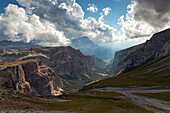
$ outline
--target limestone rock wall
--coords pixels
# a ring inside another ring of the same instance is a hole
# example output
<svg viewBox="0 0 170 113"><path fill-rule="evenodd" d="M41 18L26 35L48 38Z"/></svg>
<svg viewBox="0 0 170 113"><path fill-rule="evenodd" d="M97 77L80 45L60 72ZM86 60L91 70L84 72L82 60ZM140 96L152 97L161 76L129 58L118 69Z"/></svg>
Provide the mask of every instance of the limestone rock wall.
<svg viewBox="0 0 170 113"><path fill-rule="evenodd" d="M12 79L14 83L16 90L20 91L19 92L35 96L49 96L51 95L56 96L62 93L60 91L62 88L62 84L61 80L54 72L51 68L41 65L40 67L37 62L33 62L31 63L22 64L15 66L11 67L7 67L7 68L3 70L6 71L12 75Z"/></svg>
<svg viewBox="0 0 170 113"><path fill-rule="evenodd" d="M128 67L133 67L143 65L157 59L167 55L170 54L170 29L168 29L161 32L157 33L152 36L150 40L148 40L144 43L140 45L123 50L116 52L116 53L112 68L112 72L115 74Z"/></svg>

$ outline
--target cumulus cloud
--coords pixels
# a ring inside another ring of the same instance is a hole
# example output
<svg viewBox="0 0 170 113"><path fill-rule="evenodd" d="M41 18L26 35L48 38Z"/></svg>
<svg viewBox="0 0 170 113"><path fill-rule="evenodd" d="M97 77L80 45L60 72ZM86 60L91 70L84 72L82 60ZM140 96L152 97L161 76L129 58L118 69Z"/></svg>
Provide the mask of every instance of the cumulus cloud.
<svg viewBox="0 0 170 113"><path fill-rule="evenodd" d="M168 2L164 3L164 1L156 0L133 0L131 4L127 6L127 13L125 16L123 15L118 19L118 23L117 24L121 26L121 35L126 37L126 39L142 38L151 37L151 35L161 30L165 29L170 21L169 20L169 14L170 10L166 10L169 9ZM163 8L158 8L158 7L162 7ZM168 4L167 6L165 4Z"/></svg>
<svg viewBox="0 0 170 113"><path fill-rule="evenodd" d="M7 8L5 9L5 13L0 15L0 35L3 39L22 40L28 42L35 39L40 40L44 42L53 42L59 45L64 44L68 44L70 39L77 38L84 36L88 36L92 40L97 43L114 41L119 40L133 39L140 37L150 37L154 33L163 29L167 26L170 21L170 11L169 0L133 0L132 4L128 5L127 10L127 14L121 16L118 20L118 25L120 25L121 31L120 36L115 36L115 32L118 30L108 25L104 24L103 20L105 16L108 16L112 9L108 7L104 8L97 22L95 18L91 17L84 19L84 13L80 5L75 2L75 0L16 0L25 8L19 8L18 6L9 4ZM96 6L92 4L87 10L94 12L98 10Z"/></svg>
<svg viewBox="0 0 170 113"><path fill-rule="evenodd" d="M93 4L88 4L89 7L86 9L89 10L91 12L97 12L98 10L98 8Z"/></svg>
<svg viewBox="0 0 170 113"><path fill-rule="evenodd" d="M9 4L5 10L5 13L0 15L0 36L1 36L7 39L7 38L12 40L15 41L24 40L22 41L28 42L32 40L38 40L43 42L49 45L49 43L55 43L55 45L59 45L68 44L70 39L77 38L84 36L88 36L92 40L97 43L100 42L105 42L112 41L114 36L114 31L115 33L116 29L107 25L102 22L97 22L95 18L90 17L86 19L84 19L84 13L80 5L75 2L75 0L24 0L26 1L21 0L17 0L21 5L25 7L26 8L19 8L19 7L15 5Z"/></svg>
<svg viewBox="0 0 170 113"><path fill-rule="evenodd" d="M94 18L90 17L86 19L84 19L84 13L80 5L75 2L75 0L29 0L25 1L21 0L17 0L22 6L26 7L26 12L29 12L30 14L34 14L38 16L38 18L39 16L41 21L45 21L53 24L58 31L62 31L63 34L69 39L78 38L84 36L89 36L93 41L98 42L105 42L114 40L113 37L116 29L107 25L102 22L97 22Z"/></svg>
<svg viewBox="0 0 170 113"><path fill-rule="evenodd" d="M104 14L102 13L100 13L100 16L98 20L100 22L102 22L104 18Z"/></svg>
<svg viewBox="0 0 170 113"><path fill-rule="evenodd" d="M105 16L106 16L110 13L111 9L110 7L107 7L101 10L103 11Z"/></svg>
<svg viewBox="0 0 170 113"><path fill-rule="evenodd" d="M85 19L83 23L84 23L83 26L86 30L86 32L84 32L84 35L91 37L92 40L99 43L102 42L110 42L116 40L117 40L114 33L117 29L114 28L109 26L110 25L107 25L102 22L98 22L94 19L96 18L89 17L88 19Z"/></svg>
<svg viewBox="0 0 170 113"><path fill-rule="evenodd" d="M111 9L112 8L107 7L103 9L102 8L103 13L100 13L100 16L98 20L100 22L102 22L105 16L106 16L110 13Z"/></svg>
<svg viewBox="0 0 170 113"><path fill-rule="evenodd" d="M65 44L69 43L69 42L68 38L67 40L63 32L56 30L56 29L55 25L44 20L42 21L40 21L40 17L34 14L32 15L28 15L23 8L18 8L18 6L16 5L9 4L5 9L5 14L0 16L0 22L4 23L1 26L1 32L3 32L3 34L9 37L10 37L11 40L17 41L22 40L26 42L31 42L29 41L34 40L39 39L37 40L42 40L45 42L54 42L59 45L61 44Z"/></svg>

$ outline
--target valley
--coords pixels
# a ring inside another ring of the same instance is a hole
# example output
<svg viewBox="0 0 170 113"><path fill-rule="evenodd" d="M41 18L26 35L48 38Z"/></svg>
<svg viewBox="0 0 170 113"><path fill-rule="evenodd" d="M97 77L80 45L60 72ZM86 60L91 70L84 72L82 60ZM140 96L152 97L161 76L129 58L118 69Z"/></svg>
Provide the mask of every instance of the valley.
<svg viewBox="0 0 170 113"><path fill-rule="evenodd" d="M0 113L170 113L170 0L0 0Z"/></svg>
<svg viewBox="0 0 170 113"><path fill-rule="evenodd" d="M54 113L128 113L166 113L170 112L170 104L169 100L170 86L169 82L170 80L170 45L169 34L170 29L154 34L151 39L142 44L123 50L116 52L114 60L104 60L95 56L85 55L79 50L77 50L70 46L48 47L34 47L15 49L3 49L0 53L0 111L5 112L22 112L20 113L31 112L35 113L40 112L45 113L49 112Z"/></svg>
<svg viewBox="0 0 170 113"><path fill-rule="evenodd" d="M75 50L75 49L69 46L66 47L36 47L20 49L19 50L15 49L4 49L0 54L0 60L1 58L0 65L1 63L0 68L5 71L9 72L12 76L14 83L17 87L22 86L24 86L22 88L17 90L22 90L26 93L27 91L27 94L40 95L56 95L61 94L61 91L65 93L75 92L76 91L88 83L94 81L104 79L110 77L109 75L105 76L104 76L100 73L102 73L106 72L106 68L102 67L105 66L105 62L102 60L93 56L87 56L82 54L79 50ZM33 89L37 89L38 88L42 91L33 91ZM43 93L41 92L47 92L45 91L50 92L52 93ZM43 83L44 79L47 82ZM19 84L21 85L16 85Z"/></svg>

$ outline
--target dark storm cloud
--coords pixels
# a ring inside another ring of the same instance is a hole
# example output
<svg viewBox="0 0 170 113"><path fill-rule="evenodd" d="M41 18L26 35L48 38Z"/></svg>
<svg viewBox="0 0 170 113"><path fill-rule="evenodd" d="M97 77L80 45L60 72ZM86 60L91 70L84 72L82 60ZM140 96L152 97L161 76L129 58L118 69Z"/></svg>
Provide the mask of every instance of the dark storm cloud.
<svg viewBox="0 0 170 113"><path fill-rule="evenodd" d="M170 0L133 0L137 3L136 4L134 8L134 16L135 20L144 21L153 26L154 27L158 28L162 28L166 26L170 21Z"/></svg>

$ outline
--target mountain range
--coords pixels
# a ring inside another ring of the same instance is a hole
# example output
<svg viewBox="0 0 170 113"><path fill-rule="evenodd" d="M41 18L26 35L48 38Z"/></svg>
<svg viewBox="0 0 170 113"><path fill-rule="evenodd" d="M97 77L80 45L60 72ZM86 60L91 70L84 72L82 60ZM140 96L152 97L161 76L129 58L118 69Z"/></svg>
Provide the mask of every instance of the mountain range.
<svg viewBox="0 0 170 113"><path fill-rule="evenodd" d="M149 111L144 111L137 109L140 111L134 111L134 113L144 113L149 112L158 113L156 112L168 113L170 110L170 101L169 97L170 93L170 82L169 84L170 78L170 29L165 30L153 35L150 40L148 40L144 43L127 49L116 52L116 53L112 67L111 74L112 72L113 77L98 81L90 83L85 86L79 90L79 93L89 94L91 92L95 92L96 96L94 97L99 97L97 94L101 93L102 97L105 93L109 93L107 97L112 94L115 93L123 94L124 95L116 98L122 100L120 99L126 100L143 108ZM124 107L125 112L129 112L126 104L119 104ZM131 110L133 111L136 107L132 107Z"/></svg>
<svg viewBox="0 0 170 113"><path fill-rule="evenodd" d="M40 45L38 45L35 43L34 42L26 43L22 41L17 41L15 42L7 40L2 40L4 41L0 41L0 51L4 49L19 49L23 48L36 47L40 47Z"/></svg>
<svg viewBox="0 0 170 113"><path fill-rule="evenodd" d="M62 47L37 47L18 49L20 50L14 49L5 49L1 51L0 56L0 66L3 71L6 71L12 74L12 79L14 83L15 88L21 92L32 95L37 95L35 96L42 95L57 95L61 93L60 91L64 87L65 91L70 91L81 87L87 83L93 81L93 79L96 80L103 77L102 75L97 74L93 77L94 76L89 75L92 71L92 69L95 69L96 64L100 65L101 61L99 60L94 56L87 56L83 54L78 50L76 50L69 46L64 46ZM74 83L71 82L74 81ZM75 82L77 81L78 83Z"/></svg>
<svg viewBox="0 0 170 113"><path fill-rule="evenodd" d="M15 49L4 49L0 51L0 102L3 103L9 102L7 107L5 107L0 104L0 108L8 108L11 102L15 103L17 101L20 106L32 106L26 109L30 109L35 107L47 110L66 110L76 112L82 111L89 112L113 112L117 113L122 112L126 113L130 112L139 113L164 112L169 112L169 98L170 86L169 82L170 74L170 28L153 35L150 40L148 40L144 43L122 50L116 52L111 68L107 69L108 66L99 58L94 56L84 55L81 51L87 51L88 55L90 50L95 53L98 48L103 48L94 43L87 37L72 40L72 44L76 49L70 46L50 47L34 47ZM40 98L36 96L50 96L50 98ZM101 53L104 53L104 49L101 49ZM19 109L14 103L15 109ZM107 72L109 72L109 76Z"/></svg>
<svg viewBox="0 0 170 113"><path fill-rule="evenodd" d="M115 51L116 50L112 50L114 49L108 47L102 46L96 44L91 40L87 37L83 37L75 39L74 39L70 42L72 42L71 46L76 49L79 49L83 54L88 55L94 55L99 58L104 60L113 59Z"/></svg>

